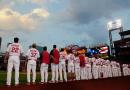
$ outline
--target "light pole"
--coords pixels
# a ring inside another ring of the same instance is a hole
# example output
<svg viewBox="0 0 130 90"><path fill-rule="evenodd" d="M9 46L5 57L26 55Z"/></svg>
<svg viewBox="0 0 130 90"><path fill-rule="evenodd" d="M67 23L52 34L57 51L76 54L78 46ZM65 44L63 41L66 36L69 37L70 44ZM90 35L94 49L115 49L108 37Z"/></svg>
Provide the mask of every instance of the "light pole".
<svg viewBox="0 0 130 90"><path fill-rule="evenodd" d="M115 56L115 51L112 37L112 31L119 30L121 31L119 32L123 32L123 28L122 24L121 19L116 19L118 20L108 22L107 24L107 28L109 32L109 36L110 44L110 51L111 55ZM121 36L121 40L122 39L125 37Z"/></svg>

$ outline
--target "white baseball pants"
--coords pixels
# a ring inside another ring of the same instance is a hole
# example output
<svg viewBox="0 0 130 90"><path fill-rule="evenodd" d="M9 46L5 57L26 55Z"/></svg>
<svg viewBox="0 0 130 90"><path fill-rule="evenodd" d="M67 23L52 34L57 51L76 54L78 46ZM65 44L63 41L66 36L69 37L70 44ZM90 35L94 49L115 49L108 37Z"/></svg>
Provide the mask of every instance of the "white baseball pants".
<svg viewBox="0 0 130 90"><path fill-rule="evenodd" d="M32 82L35 83L36 77L36 61L32 60L29 60L27 64L27 82L30 83L30 74L32 70Z"/></svg>
<svg viewBox="0 0 130 90"><path fill-rule="evenodd" d="M11 84L12 70L14 66L15 72L15 84L19 84L19 69L20 61L18 56L10 56L8 61L7 72L7 80L6 84L8 85L12 85Z"/></svg>
<svg viewBox="0 0 130 90"><path fill-rule="evenodd" d="M58 64L51 63L53 64L51 64L52 76L52 80L53 82L57 81L58 83Z"/></svg>
<svg viewBox="0 0 130 90"><path fill-rule="evenodd" d="M67 80L67 76L66 71L66 67L65 63L61 63L63 62L59 63L59 70L60 76L60 80L63 80L62 74L62 70L64 73L64 78L66 82Z"/></svg>
<svg viewBox="0 0 130 90"><path fill-rule="evenodd" d="M41 82L46 82L47 84L48 80L48 64L44 63L42 63L41 66L40 71L41 69Z"/></svg>

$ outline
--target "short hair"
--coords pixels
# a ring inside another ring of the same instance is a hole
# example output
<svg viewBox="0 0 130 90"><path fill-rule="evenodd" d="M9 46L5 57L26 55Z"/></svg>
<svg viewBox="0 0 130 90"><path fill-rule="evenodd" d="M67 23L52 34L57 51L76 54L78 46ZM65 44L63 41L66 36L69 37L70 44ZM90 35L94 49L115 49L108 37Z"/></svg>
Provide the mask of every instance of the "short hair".
<svg viewBox="0 0 130 90"><path fill-rule="evenodd" d="M19 38L17 37L15 37L14 40L15 43L18 43L19 42Z"/></svg>
<svg viewBox="0 0 130 90"><path fill-rule="evenodd" d="M72 53L72 50L68 50L67 52L68 54Z"/></svg>
<svg viewBox="0 0 130 90"><path fill-rule="evenodd" d="M32 46L32 48L36 48L36 43L33 43Z"/></svg>
<svg viewBox="0 0 130 90"><path fill-rule="evenodd" d="M56 45L53 45L53 48L56 48Z"/></svg>
<svg viewBox="0 0 130 90"><path fill-rule="evenodd" d="M60 52L61 50L61 52L64 51L64 48L61 48Z"/></svg>
<svg viewBox="0 0 130 90"><path fill-rule="evenodd" d="M46 45L44 48L43 46L43 50L46 51L47 49Z"/></svg>

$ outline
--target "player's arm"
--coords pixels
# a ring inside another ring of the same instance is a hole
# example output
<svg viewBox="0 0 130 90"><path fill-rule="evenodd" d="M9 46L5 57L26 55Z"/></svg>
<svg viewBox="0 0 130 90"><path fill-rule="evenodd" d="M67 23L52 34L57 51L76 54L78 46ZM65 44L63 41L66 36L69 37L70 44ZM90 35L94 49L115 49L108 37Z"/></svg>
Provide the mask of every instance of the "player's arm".
<svg viewBox="0 0 130 90"><path fill-rule="evenodd" d="M20 55L23 56L24 54L24 52L22 46L20 46Z"/></svg>
<svg viewBox="0 0 130 90"><path fill-rule="evenodd" d="M54 59L53 55L50 55L50 56L54 61L55 57Z"/></svg>
<svg viewBox="0 0 130 90"><path fill-rule="evenodd" d="M4 58L4 63L7 63L7 61L9 57L9 52L6 52Z"/></svg>
<svg viewBox="0 0 130 90"><path fill-rule="evenodd" d="M30 50L28 50L25 56L25 68L27 66L28 58L29 58Z"/></svg>
<svg viewBox="0 0 130 90"><path fill-rule="evenodd" d="M7 63L8 57L9 59L9 54L11 47L11 45L9 45L6 51L4 58L4 63Z"/></svg>

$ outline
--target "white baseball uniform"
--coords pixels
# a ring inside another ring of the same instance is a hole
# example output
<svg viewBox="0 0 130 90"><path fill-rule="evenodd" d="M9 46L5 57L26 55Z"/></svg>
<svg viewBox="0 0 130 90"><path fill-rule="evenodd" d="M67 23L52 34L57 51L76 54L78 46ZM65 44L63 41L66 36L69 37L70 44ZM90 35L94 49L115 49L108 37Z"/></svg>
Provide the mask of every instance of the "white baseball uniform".
<svg viewBox="0 0 130 90"><path fill-rule="evenodd" d="M28 57L27 70L27 82L30 83L30 74L32 69L32 76L33 74L32 81L34 83L35 83L36 77L36 64L37 58L39 58L40 57L39 52L38 50L34 48L30 48L27 52L26 56Z"/></svg>
<svg viewBox="0 0 130 90"><path fill-rule="evenodd" d="M64 78L66 82L67 80L66 67L66 58L67 60L66 54L63 50L61 53L60 51L60 56L59 69L60 76L60 80L63 81L62 72L63 70L64 74Z"/></svg>
<svg viewBox="0 0 130 90"><path fill-rule="evenodd" d="M74 73L74 62L75 58L74 54L69 54L67 55L68 65L68 73Z"/></svg>
<svg viewBox="0 0 130 90"><path fill-rule="evenodd" d="M111 62L112 68L112 73L113 77L117 77L118 75L118 69L115 61L113 61Z"/></svg>
<svg viewBox="0 0 130 90"><path fill-rule="evenodd" d="M123 75L125 76L130 75L130 68L128 68L128 64L124 64L122 65L123 69Z"/></svg>
<svg viewBox="0 0 130 90"><path fill-rule="evenodd" d="M80 62L79 57L75 57L74 65L75 69L76 80L80 80Z"/></svg>
<svg viewBox="0 0 130 90"><path fill-rule="evenodd" d="M9 54L8 64L7 69L7 85L10 85L11 83L12 70L14 66L15 72L15 83L16 85L19 84L19 71L20 59L19 55L20 57L20 53L24 53L23 52L22 46L18 43L13 43L8 46L7 51Z"/></svg>
<svg viewBox="0 0 130 90"><path fill-rule="evenodd" d="M120 63L117 62L116 65L117 63L118 72L118 76L121 76L121 70Z"/></svg>
<svg viewBox="0 0 130 90"><path fill-rule="evenodd" d="M95 61L93 57L92 59L93 63L92 70L93 77L94 79L98 79L99 78L99 74L97 73L99 73L99 69L98 60L96 58Z"/></svg>
<svg viewBox="0 0 130 90"><path fill-rule="evenodd" d="M85 78L88 79L92 79L91 67L91 63L88 57L85 58L85 64L86 62L85 67Z"/></svg>
<svg viewBox="0 0 130 90"><path fill-rule="evenodd" d="M106 68L107 77L112 77L112 73L111 64L109 60L106 60L106 62L107 70Z"/></svg>

